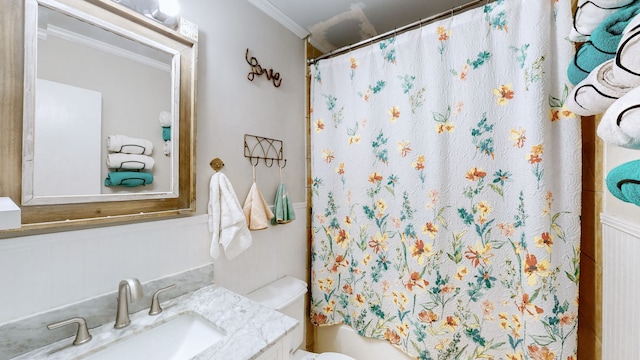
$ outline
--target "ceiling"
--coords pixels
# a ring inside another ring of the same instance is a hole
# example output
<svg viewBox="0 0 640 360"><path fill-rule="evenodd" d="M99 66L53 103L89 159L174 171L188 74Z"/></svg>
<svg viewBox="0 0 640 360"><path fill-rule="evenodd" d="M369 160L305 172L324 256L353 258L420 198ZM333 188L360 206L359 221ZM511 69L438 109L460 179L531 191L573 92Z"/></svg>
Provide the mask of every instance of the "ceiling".
<svg viewBox="0 0 640 360"><path fill-rule="evenodd" d="M247 0L302 38L310 35L310 43L323 52L327 52L365 40L377 35L382 34L465 4L476 1L470 0L365 0L350 2L338 0Z"/></svg>

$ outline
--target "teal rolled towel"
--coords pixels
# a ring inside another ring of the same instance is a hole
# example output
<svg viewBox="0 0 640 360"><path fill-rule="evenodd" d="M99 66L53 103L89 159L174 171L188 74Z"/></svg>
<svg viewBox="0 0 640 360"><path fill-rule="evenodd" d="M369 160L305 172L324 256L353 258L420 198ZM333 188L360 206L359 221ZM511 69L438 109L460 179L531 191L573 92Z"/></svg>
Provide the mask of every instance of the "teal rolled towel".
<svg viewBox="0 0 640 360"><path fill-rule="evenodd" d="M288 193L284 184L281 182L277 189L277 190L274 202L274 216L271 220L272 225L280 224L285 224L295 220L295 211L290 200Z"/></svg>
<svg viewBox="0 0 640 360"><path fill-rule="evenodd" d="M634 160L620 165L611 170L607 175L606 182L607 187L611 194L620 200L640 206L640 160Z"/></svg>
<svg viewBox="0 0 640 360"><path fill-rule="evenodd" d="M112 186L118 186L133 187L137 186L148 185L153 182L153 174L147 172L124 171L120 172L110 172L106 178L105 177L104 185L109 187Z"/></svg>
<svg viewBox="0 0 640 360"><path fill-rule="evenodd" d="M172 140L171 139L171 127L162 127L162 137L164 141Z"/></svg>
<svg viewBox="0 0 640 360"><path fill-rule="evenodd" d="M567 70L567 75L570 82L574 85L576 85L587 77L589 73L601 64L615 57L618 46L623 36L623 31L636 15L640 14L640 1L636 1L614 13L605 19L592 33L588 41L582 45L575 55Z"/></svg>

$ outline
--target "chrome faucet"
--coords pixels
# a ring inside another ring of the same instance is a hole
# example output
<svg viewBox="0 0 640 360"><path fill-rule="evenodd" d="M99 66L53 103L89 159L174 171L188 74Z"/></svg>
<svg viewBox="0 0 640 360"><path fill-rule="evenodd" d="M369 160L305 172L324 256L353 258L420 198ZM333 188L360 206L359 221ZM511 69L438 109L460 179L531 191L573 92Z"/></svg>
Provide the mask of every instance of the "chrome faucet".
<svg viewBox="0 0 640 360"><path fill-rule="evenodd" d="M129 315L127 294L129 294L130 301L133 302L143 297L142 285L140 284L139 280L135 278L122 280L119 284L117 303L117 312L114 327L117 329L127 327L131 322Z"/></svg>

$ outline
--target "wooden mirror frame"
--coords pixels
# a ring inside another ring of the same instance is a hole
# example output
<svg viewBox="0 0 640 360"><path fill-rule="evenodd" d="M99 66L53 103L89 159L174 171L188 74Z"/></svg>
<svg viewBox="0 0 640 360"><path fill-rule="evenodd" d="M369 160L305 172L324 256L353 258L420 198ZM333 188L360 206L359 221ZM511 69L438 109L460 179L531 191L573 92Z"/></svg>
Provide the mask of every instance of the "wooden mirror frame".
<svg viewBox="0 0 640 360"><path fill-rule="evenodd" d="M152 199L53 205L21 206L22 228L0 231L0 238L31 234L59 229L66 230L77 228L171 217L195 212L195 154L196 96L197 42L165 26L110 0L57 0L61 3L78 8L85 12L103 19L123 28L142 33L178 47L180 51L179 158L179 193L177 198ZM0 13L0 33L2 48L0 62L0 130L0 196L10 197L16 204L20 204L22 193L22 153L24 76L25 1L9 1Z"/></svg>

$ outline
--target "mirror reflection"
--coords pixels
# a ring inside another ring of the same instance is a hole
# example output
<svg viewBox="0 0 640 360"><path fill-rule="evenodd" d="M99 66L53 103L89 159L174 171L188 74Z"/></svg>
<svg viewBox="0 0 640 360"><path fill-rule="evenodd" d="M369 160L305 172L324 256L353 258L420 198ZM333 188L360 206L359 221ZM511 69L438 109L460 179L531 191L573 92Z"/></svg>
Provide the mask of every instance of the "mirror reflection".
<svg viewBox="0 0 640 360"><path fill-rule="evenodd" d="M35 41L33 74L26 74L25 89L30 87L35 90L24 95L34 97L25 101L25 119L23 149L23 205L60 204L178 197L178 119L180 55L177 51L82 13L52 6L56 2L45 2L45 6L37 5L37 33ZM29 71L29 53L25 53L25 74Z"/></svg>

